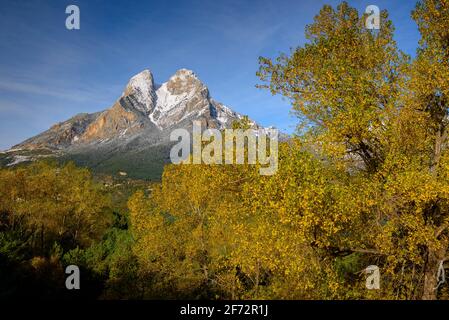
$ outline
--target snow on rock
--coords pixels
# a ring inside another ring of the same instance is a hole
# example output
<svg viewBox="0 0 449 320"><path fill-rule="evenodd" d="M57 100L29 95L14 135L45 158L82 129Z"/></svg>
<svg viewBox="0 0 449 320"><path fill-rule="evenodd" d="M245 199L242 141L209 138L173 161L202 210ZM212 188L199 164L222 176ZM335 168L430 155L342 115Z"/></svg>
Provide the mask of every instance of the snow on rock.
<svg viewBox="0 0 449 320"><path fill-rule="evenodd" d="M9 167L9 166L13 166L23 162L32 160L31 157L27 156L15 155L14 158L13 162L12 162L6 165Z"/></svg>
<svg viewBox="0 0 449 320"><path fill-rule="evenodd" d="M184 69L180 69L164 83L160 85L155 85L152 74L149 70L145 70L131 78L122 97L126 105L143 113L154 124L161 130L162 130L190 117L200 116L213 119L218 127L223 128L230 126L234 120L242 118L242 115L235 112L226 106L214 101L210 98L208 89L192 70ZM251 124L256 125L252 121Z"/></svg>
<svg viewBox="0 0 449 320"><path fill-rule="evenodd" d="M196 112L200 113L210 105L208 89L191 70L184 69L180 69L166 82L161 85L156 91L156 105L153 111L149 116L150 120L154 123L161 129L170 125L178 122L190 116Z"/></svg>
<svg viewBox="0 0 449 320"><path fill-rule="evenodd" d="M167 83L164 83L156 92L157 98L157 102L155 110L164 113L169 111L174 108L176 108L179 104L188 100L192 92L184 92L178 95L174 94L169 91L167 87Z"/></svg>
<svg viewBox="0 0 449 320"><path fill-rule="evenodd" d="M216 128L220 129L231 128L234 121L244 118L243 116L224 105L212 99L207 88L192 70L180 69L160 86L154 83L153 76L149 70L145 70L133 76L129 81L119 99L107 110L91 114L81 114L54 126L50 129L21 143L12 149L5 151L12 165L41 157L36 155L29 159L25 156L15 156L11 153L15 151L48 149L57 152L73 151L77 152L85 147L89 150L96 146L106 149L119 150L118 146L125 146L129 143L133 143L132 148L147 148L149 143L154 144L159 143L167 138L167 129L178 127L188 128L193 120L199 120L205 128ZM255 122L249 120L253 128L260 128Z"/></svg>
<svg viewBox="0 0 449 320"><path fill-rule="evenodd" d="M232 124L231 122L237 119L241 119L242 117L243 116L235 112L228 107L224 105L220 104L219 103L216 109L217 111L216 119L220 122L221 126L225 127L228 125Z"/></svg>
<svg viewBox="0 0 449 320"><path fill-rule="evenodd" d="M9 153L21 151L24 149L20 148L12 148L3 152L5 153Z"/></svg>
<svg viewBox="0 0 449 320"><path fill-rule="evenodd" d="M155 94L155 87L153 77L149 70L145 70L131 78L125 90L122 95L122 98L126 96L132 97L137 103L133 103L134 107L140 111L146 113L151 112L153 108L156 99Z"/></svg>

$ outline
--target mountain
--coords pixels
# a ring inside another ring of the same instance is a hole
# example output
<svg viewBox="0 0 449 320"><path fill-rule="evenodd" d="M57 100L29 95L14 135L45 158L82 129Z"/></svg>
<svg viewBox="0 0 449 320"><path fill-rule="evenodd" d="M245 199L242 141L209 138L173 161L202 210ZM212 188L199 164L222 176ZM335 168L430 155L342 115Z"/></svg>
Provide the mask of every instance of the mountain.
<svg viewBox="0 0 449 320"><path fill-rule="evenodd" d="M11 166L45 157L56 157L62 161L73 160L79 165L90 167L95 171L113 174L126 172L130 176L136 178L159 178L164 164L169 162L169 152L173 142L169 141L170 132L177 127L191 130L193 120L200 120L203 128L229 128L235 120L240 120L243 116L211 98L209 91L192 70L180 69L162 85L155 84L152 73L148 70L144 70L131 78L120 97L109 109L92 114L82 113L64 122L54 125L48 130L17 145L0 155L0 165ZM253 128L261 128L251 119L250 123Z"/></svg>

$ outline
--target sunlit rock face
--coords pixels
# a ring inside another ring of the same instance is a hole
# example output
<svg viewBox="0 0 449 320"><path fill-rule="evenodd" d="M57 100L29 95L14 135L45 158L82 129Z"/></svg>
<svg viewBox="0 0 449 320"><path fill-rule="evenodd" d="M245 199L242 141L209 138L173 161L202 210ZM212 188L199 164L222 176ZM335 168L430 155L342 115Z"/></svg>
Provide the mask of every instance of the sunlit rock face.
<svg viewBox="0 0 449 320"><path fill-rule="evenodd" d="M138 161L143 161L142 166L147 166L149 161L167 161L169 153L169 147L172 143L169 138L172 130L179 128L191 129L192 121L196 120L201 122L203 129L212 128L223 129L231 127L233 122L243 117L226 106L212 99L208 88L192 70L180 69L165 82L159 85L155 83L153 75L150 70L144 70L131 78L126 85L121 95L111 107L103 111L91 114L79 114L64 122L56 124L48 130L13 147L9 153L5 153L2 163L16 164L22 161L32 161L40 157L44 149L45 156L49 154L66 156L70 159L80 160L80 164L97 168L105 166L117 168L116 163L120 162L119 168L128 161L136 168ZM260 128L255 122L250 120L250 124L255 128ZM28 154L30 150L34 150L32 157Z"/></svg>

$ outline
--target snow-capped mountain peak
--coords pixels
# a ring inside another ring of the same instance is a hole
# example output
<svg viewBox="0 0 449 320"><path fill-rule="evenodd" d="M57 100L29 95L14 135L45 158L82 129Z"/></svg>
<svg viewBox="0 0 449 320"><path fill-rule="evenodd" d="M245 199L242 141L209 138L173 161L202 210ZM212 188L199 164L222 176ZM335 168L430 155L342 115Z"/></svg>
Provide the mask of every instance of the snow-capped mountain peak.
<svg viewBox="0 0 449 320"><path fill-rule="evenodd" d="M156 98L155 93L155 88L153 76L150 70L146 69L132 77L129 81L121 97L123 99L128 99L134 108L144 113L148 113L152 111L155 103Z"/></svg>
<svg viewBox="0 0 449 320"><path fill-rule="evenodd" d="M149 116L152 122L156 124L160 129L167 127L184 119L194 113L201 113L204 109L209 109L211 102L209 96L209 90L198 78L193 71L186 69L180 69L156 90L156 106Z"/></svg>
<svg viewBox="0 0 449 320"><path fill-rule="evenodd" d="M53 156L74 160L84 166L90 166L99 172L112 173L116 170L128 172L138 178L158 178L164 164L168 161L172 142L170 136L174 129L182 128L191 131L193 121L200 121L203 130L210 128L221 129L231 128L234 121L242 119L243 116L223 104L212 99L207 88L193 71L186 69L181 69L159 86L155 85L152 73L147 69L133 76L128 82L119 99L108 109L92 114L83 113L63 122L54 125L46 131L23 142L0 156L0 162L12 166L25 161L33 161L42 157ZM248 118L251 128L255 130L262 128Z"/></svg>
<svg viewBox="0 0 449 320"><path fill-rule="evenodd" d="M93 114L82 114L57 125L37 136L29 139L18 146L26 149L35 148L48 148L62 150L77 150L86 146L103 145L107 142L113 146L125 144L134 139L150 144L156 144L167 139L172 128L185 128L192 125L192 120L200 120L206 128L218 128L222 129L231 127L233 122L243 117L226 106L212 99L207 88L192 70L180 69L159 87L155 85L153 76L150 70L145 70L133 76L127 84L121 96L109 109ZM249 122L255 128L259 127L254 121Z"/></svg>

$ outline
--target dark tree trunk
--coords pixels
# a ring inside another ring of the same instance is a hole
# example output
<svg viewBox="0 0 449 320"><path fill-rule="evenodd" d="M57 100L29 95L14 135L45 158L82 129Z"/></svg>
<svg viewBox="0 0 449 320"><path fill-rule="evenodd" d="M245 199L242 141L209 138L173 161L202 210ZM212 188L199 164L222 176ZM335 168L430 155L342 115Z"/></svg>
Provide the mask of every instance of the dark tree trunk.
<svg viewBox="0 0 449 320"><path fill-rule="evenodd" d="M424 280L422 300L436 300L437 296L437 289L436 289L438 282L438 270L440 263L444 258L445 248L439 250L429 250L427 257L427 260L425 265L424 274Z"/></svg>

